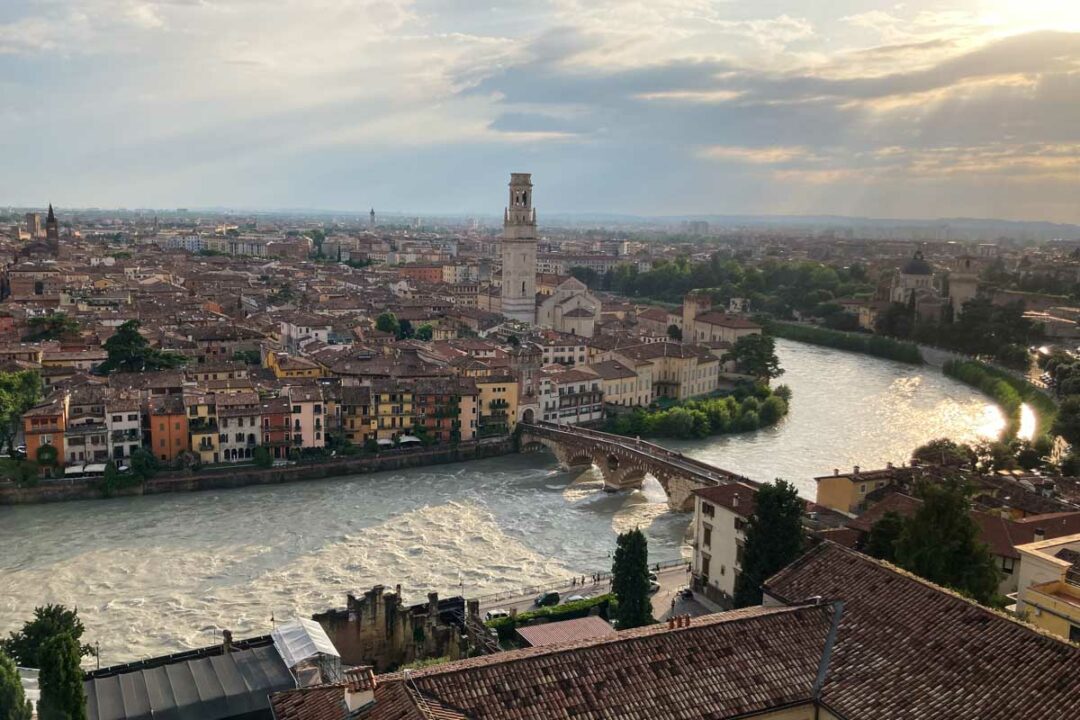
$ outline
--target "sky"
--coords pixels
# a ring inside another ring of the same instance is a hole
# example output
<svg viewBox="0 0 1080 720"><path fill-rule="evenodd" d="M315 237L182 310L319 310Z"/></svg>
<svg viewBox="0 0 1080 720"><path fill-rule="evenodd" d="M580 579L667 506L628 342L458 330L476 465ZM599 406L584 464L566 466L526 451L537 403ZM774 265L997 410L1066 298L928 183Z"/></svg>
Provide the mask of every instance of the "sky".
<svg viewBox="0 0 1080 720"><path fill-rule="evenodd" d="M896 218L976 217L1080 222L1080 0L1070 0L591 0L1 0L0 5L0 204L72 207L179 207L310 208L497 215L505 203L509 172L533 172L538 213L707 214L833 214Z"/></svg>

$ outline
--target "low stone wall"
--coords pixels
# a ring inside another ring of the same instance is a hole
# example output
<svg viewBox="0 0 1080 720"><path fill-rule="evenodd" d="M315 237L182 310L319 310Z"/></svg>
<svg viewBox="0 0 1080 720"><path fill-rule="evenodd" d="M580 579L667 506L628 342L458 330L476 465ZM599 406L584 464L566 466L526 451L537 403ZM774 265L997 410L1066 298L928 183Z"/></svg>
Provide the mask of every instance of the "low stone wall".
<svg viewBox="0 0 1080 720"><path fill-rule="evenodd" d="M278 484L468 461L510 454L517 450L513 437L497 440L486 440L481 443L463 443L455 447L444 446L415 450L391 452L374 456L344 459L326 463L293 465L279 468L262 469L250 467L183 474L159 474L143 485L118 492L118 496L155 494L235 488L254 485ZM105 498L96 481L54 482L44 481L36 487L19 488L12 485L0 486L0 505L28 504Z"/></svg>

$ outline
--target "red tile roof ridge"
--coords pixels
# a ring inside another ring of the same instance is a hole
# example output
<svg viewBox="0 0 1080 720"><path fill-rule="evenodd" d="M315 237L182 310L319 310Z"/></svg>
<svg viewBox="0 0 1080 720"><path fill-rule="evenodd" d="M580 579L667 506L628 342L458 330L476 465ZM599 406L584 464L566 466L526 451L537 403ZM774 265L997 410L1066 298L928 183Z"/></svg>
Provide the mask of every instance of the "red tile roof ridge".
<svg viewBox="0 0 1080 720"><path fill-rule="evenodd" d="M620 631L615 634L576 641L514 650L450 662L407 672L410 678L421 678L451 674L489 665L501 665L530 659L534 657L566 653L601 644L613 644L670 632L690 631L719 624L737 622L767 616L821 609L819 605L804 605L767 607L757 606L694 617L689 626L669 628L666 622L658 622L652 625ZM403 671L378 676L378 683L399 681L404 679Z"/></svg>
<svg viewBox="0 0 1080 720"><path fill-rule="evenodd" d="M806 552L795 561L767 579L762 586L766 588L771 585L794 569L800 567L818 554L835 548L908 579L915 581L925 587L939 592L966 603L976 610L999 619L1006 620L1037 635L1060 642L1080 647L1080 644L1073 643L1007 612L983 605L957 591L934 583L890 562L875 558L830 540L825 540ZM786 603L799 602L798 598L783 598L766 590L766 594Z"/></svg>

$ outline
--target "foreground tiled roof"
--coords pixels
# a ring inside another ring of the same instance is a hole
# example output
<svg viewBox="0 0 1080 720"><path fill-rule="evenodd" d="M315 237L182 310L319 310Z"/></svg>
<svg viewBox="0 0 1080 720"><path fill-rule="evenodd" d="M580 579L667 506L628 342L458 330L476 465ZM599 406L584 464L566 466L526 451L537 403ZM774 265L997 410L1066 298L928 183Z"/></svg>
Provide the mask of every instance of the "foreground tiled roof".
<svg viewBox="0 0 1080 720"><path fill-rule="evenodd" d="M948 718L958 720L996 720L1080 717L1080 649L890 566L833 543L824 542L765 582L765 593L789 603L812 597L845 600L845 608L822 697L825 704L846 718Z"/></svg>
<svg viewBox="0 0 1080 720"><path fill-rule="evenodd" d="M539 720L573 717L645 720L729 717L795 702L808 702L832 617L829 607L755 608L696 618L688 627L672 629L663 624L579 642L514 651L429 668L402 675L383 676L378 682L404 681L431 713L490 719ZM372 720L385 720L377 703Z"/></svg>

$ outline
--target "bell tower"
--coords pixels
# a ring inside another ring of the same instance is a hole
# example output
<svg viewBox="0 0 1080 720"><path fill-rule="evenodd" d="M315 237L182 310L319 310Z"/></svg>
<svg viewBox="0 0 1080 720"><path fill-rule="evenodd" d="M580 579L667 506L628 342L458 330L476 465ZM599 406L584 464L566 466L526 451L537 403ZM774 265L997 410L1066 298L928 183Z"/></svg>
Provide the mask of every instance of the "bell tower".
<svg viewBox="0 0 1080 720"><path fill-rule="evenodd" d="M531 173L512 173L509 188L509 203L504 212L504 226L501 250L502 266L501 313L513 319L534 324L536 319L536 291L535 286L537 243L535 210L532 206L532 190Z"/></svg>
<svg viewBox="0 0 1080 720"><path fill-rule="evenodd" d="M45 225L46 235L46 241L51 251L54 255L58 253L59 245L59 229L58 222L55 216L53 208L50 202L48 209L47 217Z"/></svg>

